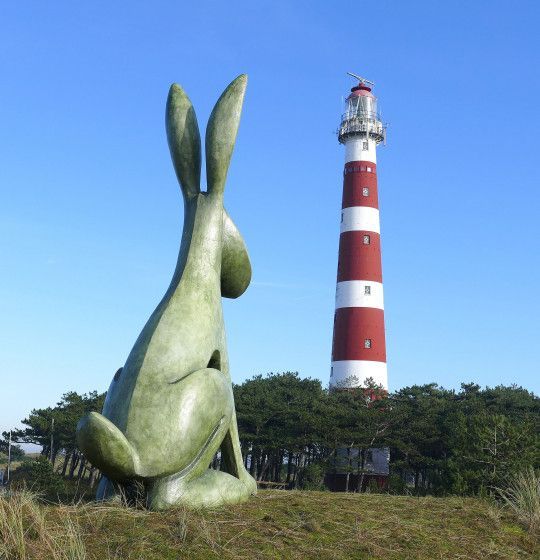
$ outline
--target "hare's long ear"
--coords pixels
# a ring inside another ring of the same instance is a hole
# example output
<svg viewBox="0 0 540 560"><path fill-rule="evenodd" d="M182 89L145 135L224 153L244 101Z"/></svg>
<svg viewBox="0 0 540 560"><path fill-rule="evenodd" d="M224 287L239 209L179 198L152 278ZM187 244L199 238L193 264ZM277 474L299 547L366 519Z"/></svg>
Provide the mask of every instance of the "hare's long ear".
<svg viewBox="0 0 540 560"><path fill-rule="evenodd" d="M166 130L169 147L175 171L185 198L188 199L200 193L201 157L201 140L195 112L190 100L182 88L177 84L173 84L170 89L166 107Z"/></svg>
<svg viewBox="0 0 540 560"><path fill-rule="evenodd" d="M247 81L247 75L240 75L227 87L217 102L212 112L207 126L205 143L206 151L206 165L208 189L208 193L223 193L228 169L236 139Z"/></svg>

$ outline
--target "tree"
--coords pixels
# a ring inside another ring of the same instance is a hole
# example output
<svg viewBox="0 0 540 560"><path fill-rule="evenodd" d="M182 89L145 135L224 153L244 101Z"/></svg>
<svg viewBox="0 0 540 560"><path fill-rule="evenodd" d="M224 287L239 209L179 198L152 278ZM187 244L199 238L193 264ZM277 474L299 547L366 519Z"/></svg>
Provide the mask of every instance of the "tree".
<svg viewBox="0 0 540 560"><path fill-rule="evenodd" d="M78 449L76 439L76 426L79 419L85 414L91 411L101 411L106 394L99 394L95 391L81 395L73 391L64 394L56 406L32 410L29 416L21 421L25 428L12 431L12 439L17 442L32 443L42 447L42 455L52 458L53 467L59 452L63 452L64 458L61 474L66 475L68 466L70 466L69 473L70 478L74 476L75 470L79 465L79 474L81 474L86 465L86 461ZM51 439L54 445L51 451ZM7 437L7 431L2 436Z"/></svg>
<svg viewBox="0 0 540 560"><path fill-rule="evenodd" d="M386 435L390 424L389 403L386 391L372 380L367 379L363 388L347 389L338 388L329 393L327 397L330 413L328 420L334 429L327 431L333 440L327 442L327 446L332 448L334 457L333 468L346 471L345 492L350 490L350 475L354 473L358 476L355 491L361 491L364 485L364 479L367 472L368 454L373 452L374 448L386 446ZM352 385L357 385L357 380L350 380Z"/></svg>
<svg viewBox="0 0 540 560"><path fill-rule="evenodd" d="M414 385L389 394L371 382L364 389L327 391L318 380L300 377L296 371L255 376L233 387L236 405L241 444L246 466L262 484L285 483L291 487L320 488L325 475L335 467L357 477L356 488L346 485L347 490L363 491L370 449L389 447L391 480L400 482L393 487L412 489L420 494L476 494L504 484L506 479L526 467L540 468L540 398L516 385L483 389L475 383L462 384L460 391L447 390L435 384ZM66 477L82 477L89 471L92 484L99 472L89 465L77 447L75 433L77 421L89 411L102 409L105 396L94 391L83 395L67 392L54 407L33 410L23 422L25 428L13 431L13 441L40 444L44 458L62 456L64 461L58 470ZM0 439L0 453L6 452L8 442ZM53 449L50 449L52 422L54 418ZM14 459L23 451L13 446ZM219 453L213 461L214 468L219 468Z"/></svg>
<svg viewBox="0 0 540 560"><path fill-rule="evenodd" d="M473 492L491 491L497 488L505 486L507 479L529 467L538 465L539 439L533 423L528 420L516 421L505 415L483 412L471 418L467 424L467 436L459 457L461 475L466 491Z"/></svg>
<svg viewBox="0 0 540 560"><path fill-rule="evenodd" d="M11 445L11 459L15 461L19 461L24 459L25 455L24 450L19 446L13 443ZM4 439L0 439L0 462L7 462L8 455L9 443L8 438Z"/></svg>
<svg viewBox="0 0 540 560"><path fill-rule="evenodd" d="M454 393L441 388L434 384L406 387L391 395L389 411L391 429L388 437L391 449L392 469L406 481L412 476L415 491L432 492L439 492L447 485L448 471L448 460L451 454L449 443L451 430L448 420L451 415L454 398Z"/></svg>
<svg viewBox="0 0 540 560"><path fill-rule="evenodd" d="M316 444L318 438L319 421L317 413L324 393L319 380L301 379L295 371L279 374L269 374L264 377L259 375L234 387L235 400L242 447L251 473L260 480L280 481L282 467L285 461L287 467L286 481L295 483L298 470L305 467L317 453Z"/></svg>

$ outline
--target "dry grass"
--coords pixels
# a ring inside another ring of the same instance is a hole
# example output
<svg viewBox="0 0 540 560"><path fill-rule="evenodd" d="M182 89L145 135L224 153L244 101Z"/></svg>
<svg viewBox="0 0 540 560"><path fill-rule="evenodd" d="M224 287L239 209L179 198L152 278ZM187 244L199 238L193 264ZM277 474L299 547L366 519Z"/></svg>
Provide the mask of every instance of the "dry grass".
<svg viewBox="0 0 540 560"><path fill-rule="evenodd" d="M527 528L532 533L536 535L540 535L540 472L537 473L531 466L529 469L514 477L510 482L507 489L498 491L506 506L513 511L516 516Z"/></svg>
<svg viewBox="0 0 540 560"><path fill-rule="evenodd" d="M25 489L12 494L0 497L0 560L24 560L38 558L46 558L50 560L85 560L87 557L85 545L81 535L78 521L74 514L68 510L62 512L54 522L47 517L48 510L36 499L36 495ZM58 510L66 510L61 505Z"/></svg>
<svg viewBox="0 0 540 560"><path fill-rule="evenodd" d="M515 517L506 510L495 510L482 500L454 498L421 498L380 495L350 495L314 492L263 491L258 496L245 504L221 510L197 512L180 509L157 513L111 505L82 504L67 506L39 504L33 495L23 492L0 500L0 559L5 560L31 559L40 560L72 559L105 560L210 560L305 559L330 560L351 559L417 560L458 559L506 560L538 558L540 551L534 537L517 524Z"/></svg>

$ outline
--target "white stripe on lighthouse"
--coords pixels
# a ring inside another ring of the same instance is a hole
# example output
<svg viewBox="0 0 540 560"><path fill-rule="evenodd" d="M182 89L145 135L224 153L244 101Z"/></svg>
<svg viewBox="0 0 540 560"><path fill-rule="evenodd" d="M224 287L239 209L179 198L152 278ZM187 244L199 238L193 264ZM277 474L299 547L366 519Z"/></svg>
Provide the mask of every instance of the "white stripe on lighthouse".
<svg viewBox="0 0 540 560"><path fill-rule="evenodd" d="M367 206L355 206L342 209L341 232L352 231L369 231L377 233L380 233L379 209Z"/></svg>
<svg viewBox="0 0 540 560"><path fill-rule="evenodd" d="M381 385L384 389L388 390L387 375L387 364L384 362L361 360L345 360L341 361L333 361L332 365L330 381L330 386L334 387L342 385L347 388L356 387L366 387L366 379L372 378L376 384Z"/></svg>
<svg viewBox="0 0 540 560"><path fill-rule="evenodd" d="M336 309L347 307L369 307L373 308L384 309L383 290L383 285L377 282L361 280L346 281L338 282L336 288Z"/></svg>
<svg viewBox="0 0 540 560"><path fill-rule="evenodd" d="M348 139L345 144L345 163L353 161L368 161L376 163L376 142L372 139L368 139L364 136L355 136ZM366 142L367 144L367 150L366 147Z"/></svg>

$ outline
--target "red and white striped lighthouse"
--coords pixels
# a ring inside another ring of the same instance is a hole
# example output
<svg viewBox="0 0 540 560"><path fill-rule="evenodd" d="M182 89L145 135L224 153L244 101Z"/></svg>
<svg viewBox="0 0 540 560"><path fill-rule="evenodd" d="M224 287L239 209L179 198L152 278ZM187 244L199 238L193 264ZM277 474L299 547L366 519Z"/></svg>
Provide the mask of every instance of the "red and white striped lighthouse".
<svg viewBox="0 0 540 560"><path fill-rule="evenodd" d="M378 145L385 140L386 130L377 109L377 100L372 91L373 83L353 74L349 74L359 81L347 98L338 133L338 141L345 146L345 158L339 251L330 384L330 388L344 388L363 387L369 378L387 390L387 376L379 211L378 201L376 151Z"/></svg>

